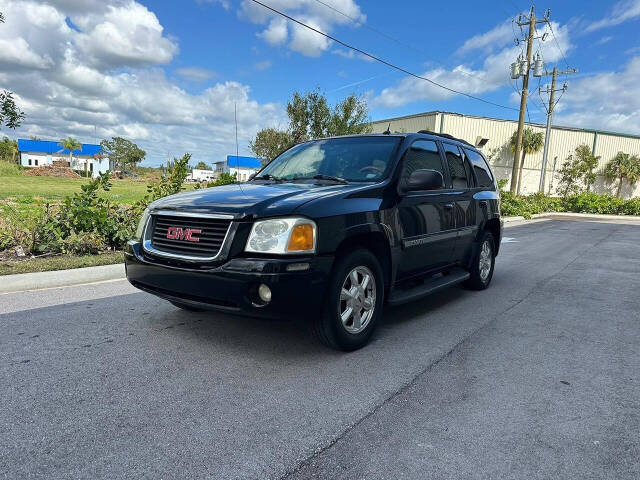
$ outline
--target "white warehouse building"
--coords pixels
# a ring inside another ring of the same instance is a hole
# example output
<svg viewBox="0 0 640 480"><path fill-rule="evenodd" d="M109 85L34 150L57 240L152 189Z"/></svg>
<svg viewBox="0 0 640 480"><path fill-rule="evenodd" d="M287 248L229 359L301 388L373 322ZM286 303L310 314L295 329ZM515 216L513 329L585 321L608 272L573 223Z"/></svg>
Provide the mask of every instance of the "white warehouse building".
<svg viewBox="0 0 640 480"><path fill-rule="evenodd" d="M437 111L415 114L372 122L373 133L382 133L389 128L391 132L415 132L422 130L449 134L478 146L484 138L486 142L481 148L486 157L491 156L491 165L498 179L510 179L513 162L513 154L509 148L509 140L517 128L517 121ZM604 167L619 151L640 156L640 135L636 135L560 126L553 126L551 134L545 180L545 191L554 193L558 182L556 173L568 156L572 154L579 145L586 144L591 148L594 155L599 156L598 177L594 188L597 193L615 193L617 183L608 183L601 173ZM538 153L526 155L522 178L522 192L527 193L538 192L543 154L542 150ZM621 192L625 198L640 195L640 181L633 187L625 183ZM545 125L526 122L526 126L544 133Z"/></svg>

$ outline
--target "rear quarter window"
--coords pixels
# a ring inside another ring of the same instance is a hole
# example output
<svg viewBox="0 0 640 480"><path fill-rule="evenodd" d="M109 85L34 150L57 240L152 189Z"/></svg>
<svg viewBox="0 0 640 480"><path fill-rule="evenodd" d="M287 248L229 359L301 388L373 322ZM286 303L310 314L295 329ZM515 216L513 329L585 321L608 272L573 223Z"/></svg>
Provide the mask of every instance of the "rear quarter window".
<svg viewBox="0 0 640 480"><path fill-rule="evenodd" d="M472 150L464 149L465 153L473 166L474 172L478 182L478 187L494 187L494 177L486 161L482 155Z"/></svg>

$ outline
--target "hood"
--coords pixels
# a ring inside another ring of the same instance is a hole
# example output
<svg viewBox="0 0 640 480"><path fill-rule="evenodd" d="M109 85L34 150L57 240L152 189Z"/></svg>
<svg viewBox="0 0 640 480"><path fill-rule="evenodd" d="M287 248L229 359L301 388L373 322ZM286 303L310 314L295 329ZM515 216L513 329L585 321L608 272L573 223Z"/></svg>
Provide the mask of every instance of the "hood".
<svg viewBox="0 0 640 480"><path fill-rule="evenodd" d="M363 184L341 185L343 184L318 185L302 183L282 183L268 184L246 183L214 187L181 193L163 198L152 203L151 208L172 210L195 211L202 213L217 213L232 214L237 218L266 217L291 214L299 207L308 202L326 196L332 196L345 195L351 192L362 188Z"/></svg>

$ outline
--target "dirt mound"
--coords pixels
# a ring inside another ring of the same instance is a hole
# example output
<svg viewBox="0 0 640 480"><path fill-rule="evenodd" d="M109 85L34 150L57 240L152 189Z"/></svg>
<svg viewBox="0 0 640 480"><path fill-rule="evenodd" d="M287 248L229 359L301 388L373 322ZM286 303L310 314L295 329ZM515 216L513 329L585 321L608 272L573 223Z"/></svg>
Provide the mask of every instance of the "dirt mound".
<svg viewBox="0 0 640 480"><path fill-rule="evenodd" d="M52 177L75 178L82 178L79 174L67 167L54 165L55 166L44 166L26 169L23 171L23 175L30 176L48 176Z"/></svg>

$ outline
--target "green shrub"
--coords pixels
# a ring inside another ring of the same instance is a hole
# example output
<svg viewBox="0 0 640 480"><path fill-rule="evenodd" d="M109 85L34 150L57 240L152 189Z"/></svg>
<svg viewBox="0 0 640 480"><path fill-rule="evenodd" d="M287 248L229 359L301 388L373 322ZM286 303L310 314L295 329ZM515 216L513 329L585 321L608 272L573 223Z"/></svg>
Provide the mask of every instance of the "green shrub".
<svg viewBox="0 0 640 480"><path fill-rule="evenodd" d="M635 198L628 200L624 200L618 197L607 194L597 194L589 192L582 192L584 193L569 196L563 199L563 205L566 211L581 213L606 214L617 215L640 215L640 198Z"/></svg>
<svg viewBox="0 0 640 480"><path fill-rule="evenodd" d="M625 201L620 213L624 215L631 215L640 216L640 197L636 197Z"/></svg>
<svg viewBox="0 0 640 480"><path fill-rule="evenodd" d="M68 254L97 254L105 251L107 247L104 236L97 232L80 232L82 233L72 232L61 240L60 246L61 253Z"/></svg>
<svg viewBox="0 0 640 480"><path fill-rule="evenodd" d="M552 197L541 193L537 193L525 196L518 196L508 191L502 191L501 196L501 214L505 216L523 216L528 219L534 214L554 212L567 212L597 214L624 215L640 215L640 198L633 198L629 200L624 200L608 194L598 194L590 192L586 192L570 195L564 198Z"/></svg>
<svg viewBox="0 0 640 480"><path fill-rule="evenodd" d="M43 206L35 203L31 204L23 203L5 202L0 203L0 251L10 249L20 245L27 253L36 249L40 239L38 234L38 230L45 220L47 212Z"/></svg>
<svg viewBox="0 0 640 480"><path fill-rule="evenodd" d="M181 159L176 159L168 174L159 181L150 183L147 187L148 193L143 199L132 206L111 203L103 194L111 188L109 171L81 185L81 191L65 197L64 201L59 205L40 204L32 198L24 198L18 202L0 201L0 251L20 246L28 253L59 253L94 254L109 249L122 249L128 240L133 238L141 212L151 202L159 198L181 191L188 172L187 167L191 155L187 154Z"/></svg>
<svg viewBox="0 0 640 480"><path fill-rule="evenodd" d="M137 212L136 219L149 204L158 199L181 192L184 188L184 182L188 174L188 166L191 155L187 153L181 159L173 158L172 166L166 175L163 175L160 181L151 181L147 186L147 195L142 199L134 204L134 208Z"/></svg>
<svg viewBox="0 0 640 480"><path fill-rule="evenodd" d="M13 177L22 175L23 167L14 163L4 161L0 161L0 177Z"/></svg>

